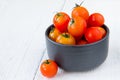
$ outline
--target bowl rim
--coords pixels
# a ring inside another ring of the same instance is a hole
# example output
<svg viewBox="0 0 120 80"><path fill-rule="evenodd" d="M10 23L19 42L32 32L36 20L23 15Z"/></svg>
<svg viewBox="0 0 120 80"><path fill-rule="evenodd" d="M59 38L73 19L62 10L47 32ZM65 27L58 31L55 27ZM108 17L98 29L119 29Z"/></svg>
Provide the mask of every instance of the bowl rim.
<svg viewBox="0 0 120 80"><path fill-rule="evenodd" d="M52 40L48 37L48 33L51 27L55 27L54 26L52 23L46 30L45 33L45 37L51 42L57 45L67 47L85 47L94 45L99 43L103 41L108 37L109 37L109 32L110 34L109 28L105 25L106 24L102 25L102 28L103 26L106 31L106 34L102 39L92 43L90 43L83 45L67 45L58 43Z"/></svg>

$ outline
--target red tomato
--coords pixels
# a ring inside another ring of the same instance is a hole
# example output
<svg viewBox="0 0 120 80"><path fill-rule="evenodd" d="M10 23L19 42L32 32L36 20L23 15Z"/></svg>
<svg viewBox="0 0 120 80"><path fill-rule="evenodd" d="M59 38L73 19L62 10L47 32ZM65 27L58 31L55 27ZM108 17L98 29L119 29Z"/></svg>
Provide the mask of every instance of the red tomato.
<svg viewBox="0 0 120 80"><path fill-rule="evenodd" d="M102 27L89 27L86 31L85 36L86 40L90 43L95 42L102 39L103 37L103 31L101 30L105 30L100 28Z"/></svg>
<svg viewBox="0 0 120 80"><path fill-rule="evenodd" d="M87 24L85 20L86 19L84 19L81 17L76 17L72 19L71 20L69 23L68 28L68 32L75 37L82 37L85 32L86 28L87 28Z"/></svg>
<svg viewBox="0 0 120 80"><path fill-rule="evenodd" d="M71 34L67 33L63 33L57 37L56 42L58 43L70 45L75 45L76 43L74 38Z"/></svg>
<svg viewBox="0 0 120 80"><path fill-rule="evenodd" d="M70 18L68 14L64 12L59 12L56 14L55 15L53 19L53 23L56 28L61 32L63 32L67 31L67 28Z"/></svg>
<svg viewBox="0 0 120 80"><path fill-rule="evenodd" d="M83 45L87 44L87 41L82 39L79 41L78 41L77 45Z"/></svg>
<svg viewBox="0 0 120 80"><path fill-rule="evenodd" d="M104 18L102 14L98 13L94 13L90 15L88 21L88 25L91 26L102 26L104 23Z"/></svg>
<svg viewBox="0 0 120 80"><path fill-rule="evenodd" d="M45 60L44 63L43 61L40 67L40 70L43 76L50 78L55 76L57 73L58 69L58 65L52 60L48 59L49 60Z"/></svg>

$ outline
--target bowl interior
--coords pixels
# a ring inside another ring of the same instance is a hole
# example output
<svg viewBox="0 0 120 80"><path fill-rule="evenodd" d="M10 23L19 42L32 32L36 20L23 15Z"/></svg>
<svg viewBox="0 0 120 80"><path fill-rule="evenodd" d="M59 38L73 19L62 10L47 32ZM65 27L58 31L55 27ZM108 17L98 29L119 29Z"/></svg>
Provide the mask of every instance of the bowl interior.
<svg viewBox="0 0 120 80"><path fill-rule="evenodd" d="M101 40L91 43L90 43L83 45L67 45L58 43L50 39L49 36L50 30L54 27L53 23L52 25L50 25L47 29L45 33L45 37L46 36L48 40L57 45L64 46L66 46L71 47L69 46L73 47L77 46L75 47L85 46L89 46L94 45L100 42L105 39L106 39L107 36L108 38L109 34L109 29L105 24L102 26L100 27L102 27L106 30L106 34Z"/></svg>

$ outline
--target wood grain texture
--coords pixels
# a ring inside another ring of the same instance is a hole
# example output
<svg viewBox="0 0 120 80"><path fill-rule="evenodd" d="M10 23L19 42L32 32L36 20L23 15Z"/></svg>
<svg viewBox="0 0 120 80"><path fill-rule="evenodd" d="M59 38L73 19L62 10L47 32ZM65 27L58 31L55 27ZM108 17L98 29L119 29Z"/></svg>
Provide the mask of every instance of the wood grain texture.
<svg viewBox="0 0 120 80"><path fill-rule="evenodd" d="M119 33L120 27L119 28L120 15L119 17L120 12L118 8L120 7L120 2L119 0L113 1L115 0L94 0L96 1L85 0L84 4L83 5L87 7L90 12L90 14L94 12L99 12L103 14L105 18L105 23L110 29L110 39L109 50L109 54L106 61L101 66L96 69L92 71L87 72L71 73L66 72L61 69L59 69L57 76L51 79L48 79L41 75L39 71L39 66L42 61L43 60L47 58L47 52L44 53L46 54L43 54L46 47L45 44L45 38L44 33L47 27L51 24L52 24L52 19L54 14L59 11L66 11L69 15L74 5L74 3L80 3L80 0L51 0L0 0L0 80L67 80L97 80L119 80L120 68L119 70L120 65L119 60L120 62L120 40L119 42L120 37L118 37L120 32Z"/></svg>

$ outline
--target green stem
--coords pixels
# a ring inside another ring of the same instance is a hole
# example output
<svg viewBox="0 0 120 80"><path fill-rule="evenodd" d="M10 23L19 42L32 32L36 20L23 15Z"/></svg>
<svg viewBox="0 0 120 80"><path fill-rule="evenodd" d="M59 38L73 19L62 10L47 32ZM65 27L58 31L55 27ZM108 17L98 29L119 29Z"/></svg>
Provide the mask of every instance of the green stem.
<svg viewBox="0 0 120 80"><path fill-rule="evenodd" d="M76 3L75 2L75 7L80 7L83 3L84 2L83 0L80 4L80 5Z"/></svg>
<svg viewBox="0 0 120 80"><path fill-rule="evenodd" d="M45 63L48 64L50 63L47 59Z"/></svg>
<svg viewBox="0 0 120 80"><path fill-rule="evenodd" d="M75 7L78 7L81 6L76 3L75 4Z"/></svg>
<svg viewBox="0 0 120 80"><path fill-rule="evenodd" d="M53 33L55 29L53 26L50 31L50 33Z"/></svg>
<svg viewBox="0 0 120 80"><path fill-rule="evenodd" d="M82 1L79 6L81 6L82 5L84 1Z"/></svg>
<svg viewBox="0 0 120 80"><path fill-rule="evenodd" d="M65 38L69 38L71 36L69 34L65 33L61 35L65 37Z"/></svg>
<svg viewBox="0 0 120 80"><path fill-rule="evenodd" d="M63 14L57 13L57 15L58 17L62 15Z"/></svg>
<svg viewBox="0 0 120 80"><path fill-rule="evenodd" d="M72 23L73 25L75 21L73 20L75 19L71 19L70 24L71 27Z"/></svg>

